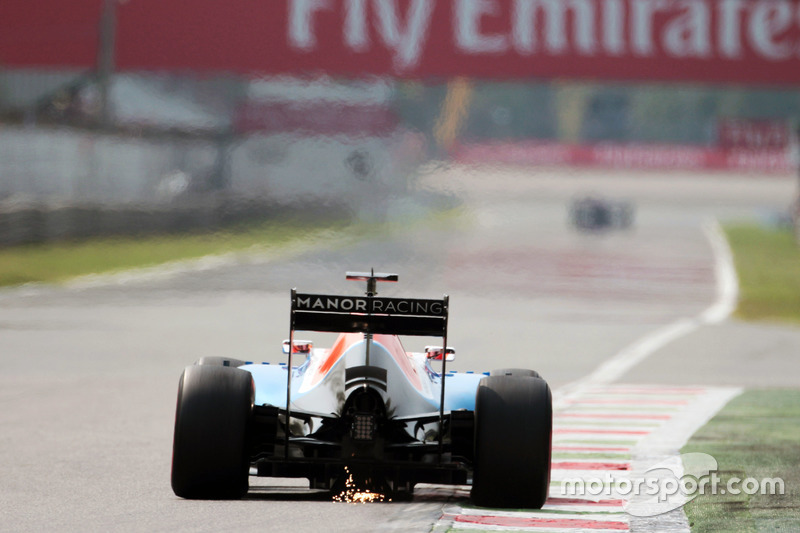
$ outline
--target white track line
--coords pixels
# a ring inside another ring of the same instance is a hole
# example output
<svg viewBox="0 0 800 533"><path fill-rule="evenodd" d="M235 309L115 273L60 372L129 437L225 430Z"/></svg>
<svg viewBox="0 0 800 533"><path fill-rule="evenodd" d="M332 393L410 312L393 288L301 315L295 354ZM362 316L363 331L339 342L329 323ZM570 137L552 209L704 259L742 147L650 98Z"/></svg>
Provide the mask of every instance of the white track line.
<svg viewBox="0 0 800 533"><path fill-rule="evenodd" d="M715 260L715 272L717 284L717 302L699 316L704 324L713 324L723 322L732 314L736 307L738 298L739 286L732 253L727 240L717 220L712 220L705 224L703 230L711 245Z"/></svg>
<svg viewBox="0 0 800 533"><path fill-rule="evenodd" d="M681 318L646 335L625 348L603 363L589 375L558 389L554 394L554 409L563 409L568 404L568 400L588 387L608 384L615 381L636 365L666 345L708 324L716 324L726 320L735 309L738 296L738 281L730 248L718 222L712 219L703 225L703 231L710 243L714 257L716 284L716 300L712 305L693 318Z"/></svg>

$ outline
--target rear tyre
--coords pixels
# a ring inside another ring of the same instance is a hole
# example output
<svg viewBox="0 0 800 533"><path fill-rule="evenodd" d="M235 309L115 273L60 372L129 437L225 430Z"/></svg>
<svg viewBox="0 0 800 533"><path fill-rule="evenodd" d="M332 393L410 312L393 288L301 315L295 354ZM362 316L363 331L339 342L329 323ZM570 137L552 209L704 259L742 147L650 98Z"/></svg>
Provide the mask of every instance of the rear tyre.
<svg viewBox="0 0 800 533"><path fill-rule="evenodd" d="M542 508L547 498L550 479L552 424L552 402L550 388L543 379L531 376L515 376L501 375L488 377L481 380L476 396L475 458L471 496L476 505L486 507L513 508Z"/></svg>
<svg viewBox="0 0 800 533"><path fill-rule="evenodd" d="M248 423L252 409L253 395L253 383L251 374L247 371L220 366L194 365L186 368L180 380L177 403L174 434L171 482L174 493L178 496L189 499L240 499L248 490L249 458L246 448Z"/></svg>
<svg viewBox="0 0 800 533"><path fill-rule="evenodd" d="M236 359L229 358L225 357L211 356L203 357L196 362L196 365L217 366L233 367L235 368L246 364L246 362Z"/></svg>
<svg viewBox="0 0 800 533"><path fill-rule="evenodd" d="M540 374L536 371L527 369L511 368L504 369L500 369L492 370L490 373L491 376L513 376L532 377L541 378Z"/></svg>

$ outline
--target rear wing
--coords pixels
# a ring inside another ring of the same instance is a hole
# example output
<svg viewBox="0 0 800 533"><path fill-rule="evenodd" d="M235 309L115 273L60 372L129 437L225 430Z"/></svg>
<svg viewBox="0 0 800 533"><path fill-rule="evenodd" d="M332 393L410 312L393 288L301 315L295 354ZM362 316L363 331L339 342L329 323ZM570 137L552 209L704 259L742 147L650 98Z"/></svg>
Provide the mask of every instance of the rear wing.
<svg viewBox="0 0 800 533"><path fill-rule="evenodd" d="M441 299L424 299L380 298L372 296L361 297L298 293L292 289L291 300L291 329L308 331L377 334L386 334L446 337L449 298L445 296Z"/></svg>

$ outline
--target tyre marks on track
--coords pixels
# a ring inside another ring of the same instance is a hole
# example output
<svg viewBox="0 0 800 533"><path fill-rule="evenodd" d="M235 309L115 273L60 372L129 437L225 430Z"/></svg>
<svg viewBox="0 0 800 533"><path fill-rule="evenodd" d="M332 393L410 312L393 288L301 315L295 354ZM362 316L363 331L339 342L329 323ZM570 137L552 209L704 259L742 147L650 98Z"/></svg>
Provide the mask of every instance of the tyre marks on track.
<svg viewBox="0 0 800 533"><path fill-rule="evenodd" d="M520 244L514 250L496 249L474 251L453 251L448 257L448 278L454 286L470 288L477 286L503 294L517 294L521 292L539 297L554 296L560 298L600 298L624 301L645 301L702 303L713 297L715 270L705 257L678 257L661 252L653 252L648 256L621 253L619 249L597 250L554 249L542 246L527 246ZM640 249L641 245L626 243L633 249ZM486 272L493 272L487 279Z"/></svg>
<svg viewBox="0 0 800 533"><path fill-rule="evenodd" d="M625 512L634 495L619 484L620 480L636 481L651 467L669 457L677 457L679 449L693 433L703 425L733 397L739 393L739 389L723 388L626 385L600 385L586 388L570 397L554 414L554 429L552 455L550 495L542 510L516 511L477 508L467 504L445 506L441 519L432 527L434 532L483 531L533 531L541 533L558 533L580 531L605 532L633 531L688 532L688 526L682 513L677 521L674 513L662 520L656 517L642 521ZM576 480L582 480L587 490L571 490ZM463 489L460 494L466 499L468 493Z"/></svg>

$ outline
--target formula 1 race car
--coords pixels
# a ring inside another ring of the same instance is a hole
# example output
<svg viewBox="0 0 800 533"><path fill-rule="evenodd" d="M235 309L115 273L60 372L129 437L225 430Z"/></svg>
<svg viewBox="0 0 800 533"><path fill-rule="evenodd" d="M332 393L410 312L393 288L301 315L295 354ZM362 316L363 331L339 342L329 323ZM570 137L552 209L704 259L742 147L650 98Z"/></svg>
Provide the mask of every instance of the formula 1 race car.
<svg viewBox="0 0 800 533"><path fill-rule="evenodd" d="M175 422L171 482L176 496L193 499L239 499L247 493L249 476L308 478L311 488L326 489L337 494L352 486L395 497L410 496L416 483L472 485L471 496L475 505L512 508L540 508L546 500L549 486L552 430L552 403L549 385L534 370L506 369L480 374L447 372L447 362L454 359L454 349L447 347L449 299L378 298L376 290L377 282L397 282L397 274L348 273L347 279L367 282L365 297L297 293L291 290L291 328L282 348L288 359L287 364L257 364L220 357L206 357L185 369L180 379ZM397 335L442 337L441 346L428 346L423 353L406 353ZM331 349L315 349L311 341L295 339L295 331L340 332Z"/></svg>
<svg viewBox="0 0 800 533"><path fill-rule="evenodd" d="M611 229L626 229L631 227L633 223L635 210L631 202L610 200L592 196L575 199L570 208L570 222L578 229L584 231L593 231Z"/></svg>

